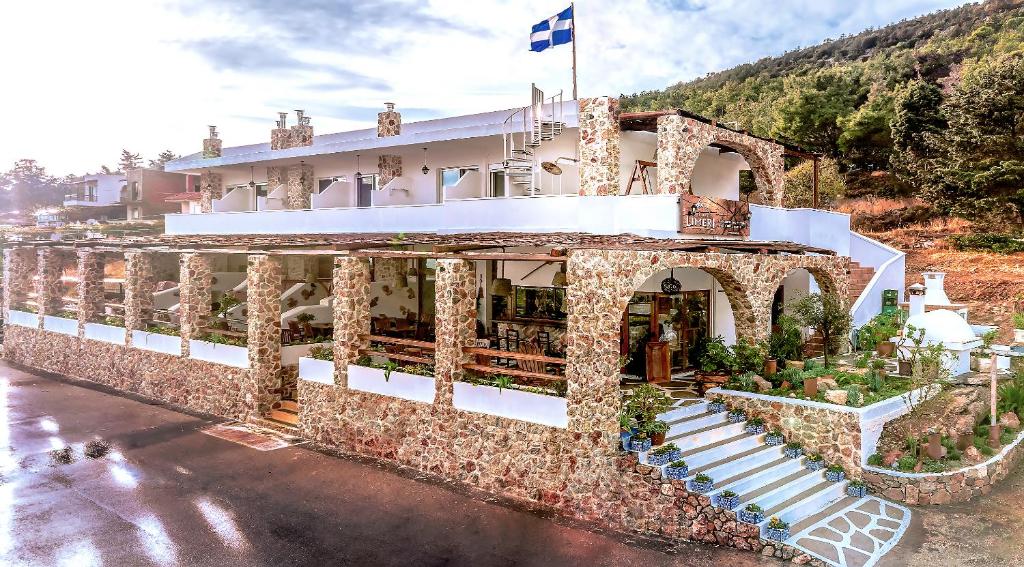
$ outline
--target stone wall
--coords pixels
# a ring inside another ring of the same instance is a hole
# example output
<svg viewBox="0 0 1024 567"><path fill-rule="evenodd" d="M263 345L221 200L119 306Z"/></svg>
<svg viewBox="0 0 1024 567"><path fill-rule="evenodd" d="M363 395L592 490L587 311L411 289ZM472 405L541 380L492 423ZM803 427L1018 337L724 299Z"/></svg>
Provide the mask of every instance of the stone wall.
<svg viewBox="0 0 1024 567"><path fill-rule="evenodd" d="M35 249L28 247L17 247L5 250L3 256L4 267L3 276L3 307L4 313L13 308L20 308L28 299L28 294L34 291L34 283L32 279L37 270L38 257Z"/></svg>
<svg viewBox="0 0 1024 567"><path fill-rule="evenodd" d="M79 337L83 335L85 324L91 322L99 322L105 313L105 296L103 283L105 263L105 253L86 249L78 251L78 296L79 300L78 307Z"/></svg>
<svg viewBox="0 0 1024 567"><path fill-rule="evenodd" d="M154 253L138 251L132 251L125 254L125 292L124 296L125 320L125 327L129 330L145 330L153 316L154 304L153 294L155 290L154 264L155 260ZM131 332L128 336L129 345L131 340Z"/></svg>
<svg viewBox="0 0 1024 567"><path fill-rule="evenodd" d="M920 473L905 473L869 466L864 467L864 480L872 491L888 499L912 505L938 505L968 501L982 495L987 495L996 483L1004 479L1012 470L1024 452L1021 446L1024 439L1024 433L1020 433L1012 443L986 462L959 470L940 474Z"/></svg>
<svg viewBox="0 0 1024 567"><path fill-rule="evenodd" d="M390 155L386 154L378 156L378 163L379 185L382 188L396 177L402 176L402 157L398 155Z"/></svg>
<svg viewBox="0 0 1024 567"><path fill-rule="evenodd" d="M616 98L601 97L579 99L579 144L580 156L579 171L580 181L579 195L615 195L619 193L620 145L619 102Z"/></svg>
<svg viewBox="0 0 1024 567"><path fill-rule="evenodd" d="M378 113L377 134L378 137L387 137L400 135L401 131L401 114L394 110L395 106L393 103L386 103L386 111Z"/></svg>
<svg viewBox="0 0 1024 567"><path fill-rule="evenodd" d="M221 174L206 170L200 173L200 208L201 212L206 213L213 212L212 201L223 197L223 179Z"/></svg>
<svg viewBox="0 0 1024 567"><path fill-rule="evenodd" d="M311 195L313 190L314 176L313 166L309 164L301 163L289 167L287 171L287 186L286 209L307 209L311 208Z"/></svg>
<svg viewBox="0 0 1024 567"><path fill-rule="evenodd" d="M61 279L65 266L73 257L69 251L61 249L44 247L38 249L37 277L35 290L39 316L53 315L62 309L64 289Z"/></svg>
<svg viewBox="0 0 1024 567"><path fill-rule="evenodd" d="M269 412L273 403L280 399L281 369L281 304L280 300L283 270L281 256L249 255L248 260L247 289L246 295L248 328L247 333L247 340L250 370L258 389L257 411L262 415Z"/></svg>
<svg viewBox="0 0 1024 567"><path fill-rule="evenodd" d="M657 193L679 194L691 192L690 181L696 161L703 149L714 143L723 145L735 150L742 155L750 167L764 204L781 207L784 190L784 171L783 146L779 144L678 115L666 115L658 117L657 144L658 181Z"/></svg>
<svg viewBox="0 0 1024 567"><path fill-rule="evenodd" d="M189 353L189 340L200 334L200 330L205 324L210 312L212 280L213 276L212 258L208 255L197 253L183 253L180 257L180 292L179 323L182 342L182 352L186 357Z"/></svg>

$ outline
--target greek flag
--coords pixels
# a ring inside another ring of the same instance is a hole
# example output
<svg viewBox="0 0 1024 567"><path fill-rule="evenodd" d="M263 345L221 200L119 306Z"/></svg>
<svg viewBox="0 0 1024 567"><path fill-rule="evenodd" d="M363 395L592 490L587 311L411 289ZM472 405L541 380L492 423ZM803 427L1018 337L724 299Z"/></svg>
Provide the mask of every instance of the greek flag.
<svg viewBox="0 0 1024 567"><path fill-rule="evenodd" d="M533 26L530 38L531 46L531 51L539 52L554 46L573 42L573 7L571 6L563 11Z"/></svg>

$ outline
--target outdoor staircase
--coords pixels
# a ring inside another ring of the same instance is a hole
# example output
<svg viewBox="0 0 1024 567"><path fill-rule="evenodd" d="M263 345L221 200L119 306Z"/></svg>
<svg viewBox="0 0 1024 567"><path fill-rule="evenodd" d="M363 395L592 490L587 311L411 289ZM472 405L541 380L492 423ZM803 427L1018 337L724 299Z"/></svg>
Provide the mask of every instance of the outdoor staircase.
<svg viewBox="0 0 1024 567"><path fill-rule="evenodd" d="M550 97L545 97L544 93L532 85L531 105L515 111L506 120L503 127L503 141L504 151L503 170L510 184L521 187L526 195L535 195L540 192L542 167L538 157L538 151L544 142L551 141L562 133L565 127L562 115L562 92Z"/></svg>
<svg viewBox="0 0 1024 567"><path fill-rule="evenodd" d="M298 412L299 408L297 402L290 400L281 400L273 404L270 414L265 420L294 429L298 426L299 418Z"/></svg>
<svg viewBox="0 0 1024 567"><path fill-rule="evenodd" d="M875 272L875 268L862 266L859 262L851 261L849 265L850 286L849 291L849 297L851 304L857 301L857 300L867 287Z"/></svg>
<svg viewBox="0 0 1024 567"><path fill-rule="evenodd" d="M805 468L805 458L790 459L784 455L782 446L769 446L764 443L765 434L755 435L745 432L745 422L730 424L726 412L710 413L706 401L680 400L674 408L658 417L670 425L665 441L674 443L679 447L689 468L688 482L701 472L714 479L714 489L708 493L714 505L718 505L716 496L726 489L739 495L740 503L736 511L754 502L764 510L764 520L759 525L763 535L770 517L775 516L790 524L790 535L798 534L802 529L823 518L842 505L848 505L858 500L845 495L847 481L835 483L826 480L824 470L814 471ZM641 462L647 463L646 454L640 454Z"/></svg>

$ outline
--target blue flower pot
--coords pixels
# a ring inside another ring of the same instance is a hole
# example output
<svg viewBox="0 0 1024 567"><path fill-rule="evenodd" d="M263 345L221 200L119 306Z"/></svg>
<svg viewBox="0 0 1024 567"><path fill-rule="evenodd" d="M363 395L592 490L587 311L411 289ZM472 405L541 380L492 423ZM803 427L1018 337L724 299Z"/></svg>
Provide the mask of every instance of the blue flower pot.
<svg viewBox="0 0 1024 567"><path fill-rule="evenodd" d="M737 518L742 522L752 524L758 524L764 520L764 516L763 512L752 512L742 509L737 512Z"/></svg>
<svg viewBox="0 0 1024 567"><path fill-rule="evenodd" d="M675 450L660 454L649 453L647 456L647 464L657 466L665 465L680 459L682 454L681 450Z"/></svg>
<svg viewBox="0 0 1024 567"><path fill-rule="evenodd" d="M846 491L849 496L857 498L863 497L867 495L867 486L857 486L849 485L846 487Z"/></svg>
<svg viewBox="0 0 1024 567"><path fill-rule="evenodd" d="M765 438L766 445L771 446L779 446L783 445L785 440L784 436L780 435L768 434Z"/></svg>
<svg viewBox="0 0 1024 567"><path fill-rule="evenodd" d="M726 411L726 404L723 402L718 403L714 402L710 402L707 407L708 411L713 414L720 413Z"/></svg>
<svg viewBox="0 0 1024 567"><path fill-rule="evenodd" d="M645 452L651 450L652 443L650 438L640 439L634 437L630 439L630 450L634 452Z"/></svg>
<svg viewBox="0 0 1024 567"><path fill-rule="evenodd" d="M719 495L716 499L718 506L724 509L731 510L739 506L740 502L739 496L726 497Z"/></svg>
<svg viewBox="0 0 1024 567"><path fill-rule="evenodd" d="M727 418L730 423L740 423L746 420L746 413L733 414L735 413L730 413Z"/></svg>
<svg viewBox="0 0 1024 567"><path fill-rule="evenodd" d="M753 435L757 435L764 434L766 430L766 425L752 425L748 424L744 429L748 433Z"/></svg>
<svg viewBox="0 0 1024 567"><path fill-rule="evenodd" d="M832 471L827 471L825 474L826 480L833 482L840 482L845 479L845 472L840 471L836 472Z"/></svg>
<svg viewBox="0 0 1024 567"><path fill-rule="evenodd" d="M699 483L692 479L689 484L689 489L691 492L703 494L713 490L713 480L708 482L703 483Z"/></svg>
<svg viewBox="0 0 1024 567"><path fill-rule="evenodd" d="M793 459L801 457L803 454L803 448L792 448L786 447L788 448L784 448L784 455L788 458Z"/></svg>
<svg viewBox="0 0 1024 567"><path fill-rule="evenodd" d="M813 471L823 470L826 466L825 461L812 461L808 460L805 464L806 468Z"/></svg>
<svg viewBox="0 0 1024 567"><path fill-rule="evenodd" d="M664 477L671 480L684 480L688 475L688 466L678 467L667 466L664 470Z"/></svg>
<svg viewBox="0 0 1024 567"><path fill-rule="evenodd" d="M630 451L630 443L632 436L632 432L622 431L620 433L620 439L623 450Z"/></svg>
<svg viewBox="0 0 1024 567"><path fill-rule="evenodd" d="M782 529L768 528L765 529L765 535L767 539L779 542L782 542L789 538L789 528L787 527Z"/></svg>

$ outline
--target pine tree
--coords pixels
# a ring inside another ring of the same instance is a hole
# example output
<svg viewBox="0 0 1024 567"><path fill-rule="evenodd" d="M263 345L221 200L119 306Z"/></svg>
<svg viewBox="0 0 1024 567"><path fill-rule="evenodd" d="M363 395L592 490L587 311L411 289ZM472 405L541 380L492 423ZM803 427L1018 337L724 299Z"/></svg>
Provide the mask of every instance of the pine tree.
<svg viewBox="0 0 1024 567"><path fill-rule="evenodd" d="M122 149L119 165L119 171L126 172L141 167L142 161L140 154L132 153L125 149Z"/></svg>
<svg viewBox="0 0 1024 567"><path fill-rule="evenodd" d="M159 153L157 157L158 158L149 160L149 167L153 169L164 170L166 163L180 157L171 150L165 150Z"/></svg>

